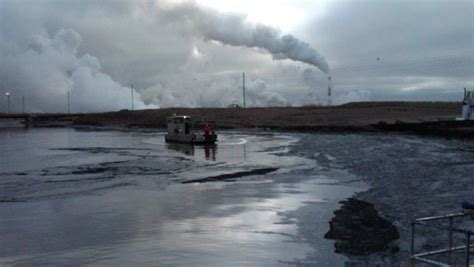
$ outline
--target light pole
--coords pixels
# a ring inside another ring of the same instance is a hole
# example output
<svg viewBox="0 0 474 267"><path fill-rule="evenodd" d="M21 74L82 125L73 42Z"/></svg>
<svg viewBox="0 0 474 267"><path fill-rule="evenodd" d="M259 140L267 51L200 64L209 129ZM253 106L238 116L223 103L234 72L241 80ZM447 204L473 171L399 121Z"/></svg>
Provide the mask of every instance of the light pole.
<svg viewBox="0 0 474 267"><path fill-rule="evenodd" d="M70 114L70 93L68 90L67 95L67 113Z"/></svg>
<svg viewBox="0 0 474 267"><path fill-rule="evenodd" d="M245 89L245 72L243 72L242 77L243 85L242 90L243 88L243 108L247 107L246 106L246 102Z"/></svg>
<svg viewBox="0 0 474 267"><path fill-rule="evenodd" d="M10 92L6 92L5 94L7 97L7 104L8 106L7 113L10 113Z"/></svg>
<svg viewBox="0 0 474 267"><path fill-rule="evenodd" d="M134 97L133 88L133 84L131 84L131 108L133 112L134 109Z"/></svg>

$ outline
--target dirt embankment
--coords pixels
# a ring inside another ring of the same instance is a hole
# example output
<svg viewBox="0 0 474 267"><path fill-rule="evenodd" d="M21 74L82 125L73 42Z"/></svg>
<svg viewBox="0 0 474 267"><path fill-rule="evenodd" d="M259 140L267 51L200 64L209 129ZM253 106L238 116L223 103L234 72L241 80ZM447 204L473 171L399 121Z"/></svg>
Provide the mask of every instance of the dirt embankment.
<svg viewBox="0 0 474 267"><path fill-rule="evenodd" d="M411 132L426 135L432 135L461 138L474 138L474 122L453 120L460 114L461 103L457 102L362 102L330 107L307 107L253 108L171 108L133 111L125 110L114 112L82 114L36 114L30 117L30 126L63 126L67 125L130 128L166 128L166 117L174 114L189 115L197 119L204 117L216 121L217 128L223 129L236 128L264 128L289 131L320 131L343 132L371 131L382 132ZM1 118L12 114L0 114Z"/></svg>
<svg viewBox="0 0 474 267"><path fill-rule="evenodd" d="M197 108L193 109L187 108L171 108L151 110L131 111L127 110L116 112L89 114L76 118L73 124L80 125L113 126L130 127L145 127L162 128L166 126L166 117L175 113L181 115L189 115L195 118L206 117L217 122L218 128L251 128L298 129L308 129L322 127L358 127L367 126L381 122L394 123L398 121L407 122L436 121L443 119L452 119L460 113L461 103L429 102L363 102L331 107L295 107L273 108Z"/></svg>
<svg viewBox="0 0 474 267"><path fill-rule="evenodd" d="M411 132L419 134L461 138L472 138L474 133L474 122L462 121L453 121L460 113L461 103L455 102L364 102L360 103L351 103L339 106L329 107L295 107L273 108L197 108L193 109L187 108L175 108L135 111L125 111L91 114L78 117L73 121L75 125L124 127L131 128L166 128L166 117L175 114L189 115L195 118L206 117L217 122L217 127L222 129L231 128L265 128L279 130L302 131L322 131L345 132L370 131L379 132Z"/></svg>

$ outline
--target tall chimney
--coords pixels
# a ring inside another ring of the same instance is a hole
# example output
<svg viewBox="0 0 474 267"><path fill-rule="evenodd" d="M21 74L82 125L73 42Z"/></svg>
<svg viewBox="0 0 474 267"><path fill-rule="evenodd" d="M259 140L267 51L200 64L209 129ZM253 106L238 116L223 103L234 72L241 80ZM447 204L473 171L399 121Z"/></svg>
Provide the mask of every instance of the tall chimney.
<svg viewBox="0 0 474 267"><path fill-rule="evenodd" d="M327 93L328 99L328 106L331 106L332 105L331 100L331 94L332 96L331 87L331 76L328 76L328 89Z"/></svg>

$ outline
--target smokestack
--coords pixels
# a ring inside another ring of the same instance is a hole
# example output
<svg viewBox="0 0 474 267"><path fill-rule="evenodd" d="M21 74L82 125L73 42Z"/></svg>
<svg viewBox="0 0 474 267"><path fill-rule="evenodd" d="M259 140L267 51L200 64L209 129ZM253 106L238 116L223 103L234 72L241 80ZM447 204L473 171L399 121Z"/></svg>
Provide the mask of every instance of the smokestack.
<svg viewBox="0 0 474 267"><path fill-rule="evenodd" d="M331 76L328 76L328 89L327 93L328 99L328 106L331 106L332 105L331 100L331 93L332 95L331 88Z"/></svg>

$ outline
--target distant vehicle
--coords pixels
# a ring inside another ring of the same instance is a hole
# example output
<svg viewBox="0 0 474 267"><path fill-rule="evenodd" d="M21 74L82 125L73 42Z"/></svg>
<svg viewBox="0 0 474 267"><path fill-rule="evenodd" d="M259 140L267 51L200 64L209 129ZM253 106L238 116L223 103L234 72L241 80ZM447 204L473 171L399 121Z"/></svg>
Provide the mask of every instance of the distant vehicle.
<svg viewBox="0 0 474 267"><path fill-rule="evenodd" d="M233 101L233 103L229 105L228 104L228 108L240 108L240 105L236 102L238 101Z"/></svg>
<svg viewBox="0 0 474 267"><path fill-rule="evenodd" d="M460 119L469 120L474 120L474 91L466 91L466 89L464 89L464 97L463 101L462 114Z"/></svg>
<svg viewBox="0 0 474 267"><path fill-rule="evenodd" d="M206 119L205 118L199 121L192 121L190 116L182 115L174 115L167 118L167 133L165 136L165 141L168 142L182 143L195 144L214 144L217 140L217 136L214 131L214 127L215 123Z"/></svg>

